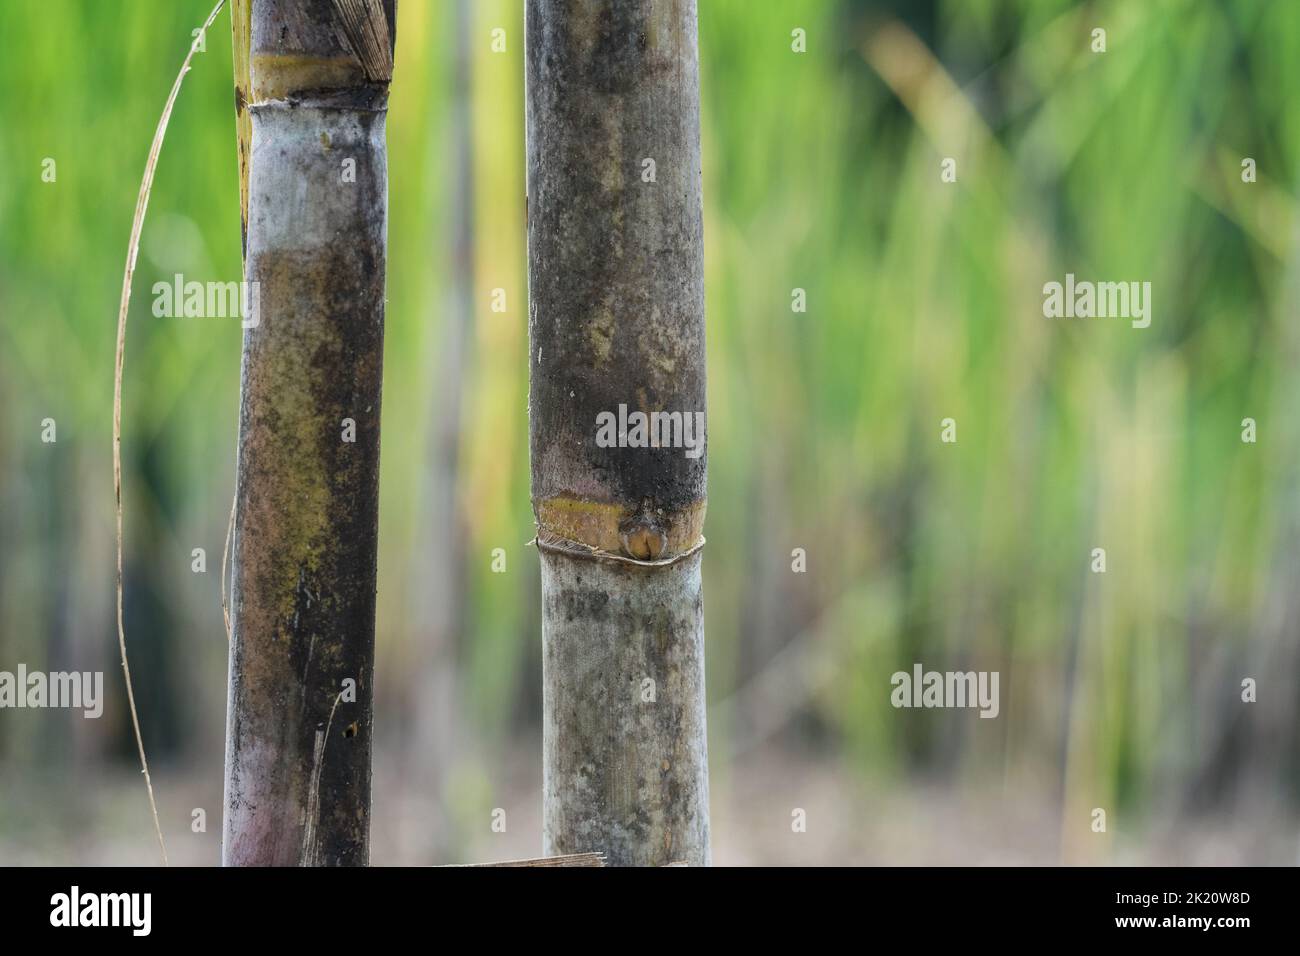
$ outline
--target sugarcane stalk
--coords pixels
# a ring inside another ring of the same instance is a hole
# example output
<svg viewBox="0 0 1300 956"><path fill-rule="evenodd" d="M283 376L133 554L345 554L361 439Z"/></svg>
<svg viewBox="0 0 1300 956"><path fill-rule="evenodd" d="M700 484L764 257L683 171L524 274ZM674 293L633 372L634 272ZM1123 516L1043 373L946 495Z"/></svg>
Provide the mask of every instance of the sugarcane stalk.
<svg viewBox="0 0 1300 956"><path fill-rule="evenodd" d="M228 865L365 865L369 854L378 483L387 209L385 118L393 62L394 0L240 0L233 11L237 121L240 139L246 279L253 311L245 314L231 598L232 643L228 703L223 860Z"/></svg>
<svg viewBox="0 0 1300 956"><path fill-rule="evenodd" d="M532 497L542 572L544 704L544 854L603 852L610 865L708 864L709 856L701 553L705 505L705 347L698 64L695 3L685 0L630 0L614 3L526 0L527 153ZM650 436L635 424L637 414L655 416Z"/></svg>

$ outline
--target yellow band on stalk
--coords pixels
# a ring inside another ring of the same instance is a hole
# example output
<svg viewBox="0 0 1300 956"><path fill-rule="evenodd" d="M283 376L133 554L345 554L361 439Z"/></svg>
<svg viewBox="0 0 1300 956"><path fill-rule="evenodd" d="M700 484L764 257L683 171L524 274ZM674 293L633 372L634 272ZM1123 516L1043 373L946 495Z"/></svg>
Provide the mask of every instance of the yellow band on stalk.
<svg viewBox="0 0 1300 956"><path fill-rule="evenodd" d="M282 100L302 90L345 89L366 81L365 73L357 59L343 52L331 57L289 53L281 54L258 52L253 54L251 67L252 87L252 103Z"/></svg>
<svg viewBox="0 0 1300 956"><path fill-rule="evenodd" d="M637 507L559 496L547 499L534 500L534 510L538 527L538 542L544 544L556 544L566 542L613 555L627 555L624 543L624 526L638 515ZM707 502L702 499L673 512L653 515L654 521L665 538L664 548L658 557L663 562L697 549L701 542Z"/></svg>

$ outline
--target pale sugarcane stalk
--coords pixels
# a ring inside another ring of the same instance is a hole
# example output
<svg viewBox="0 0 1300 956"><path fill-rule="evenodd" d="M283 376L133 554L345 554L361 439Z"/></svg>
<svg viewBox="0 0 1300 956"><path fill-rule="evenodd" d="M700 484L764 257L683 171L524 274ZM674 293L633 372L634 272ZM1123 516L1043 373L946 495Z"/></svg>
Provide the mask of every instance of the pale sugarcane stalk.
<svg viewBox="0 0 1300 956"><path fill-rule="evenodd" d="M542 568L544 671L544 853L603 852L609 865L707 864L709 860L701 557L706 472L702 422L705 405L705 353L696 4L690 0L630 0L614 3L526 0L528 235L530 296L530 411L532 490ZM601 447L597 416L619 414L621 404L630 412L679 412L678 434L667 430L659 447ZM668 445L699 412L696 452Z"/></svg>
<svg viewBox="0 0 1300 956"><path fill-rule="evenodd" d="M228 865L365 865L369 858L373 673L380 409L385 278L387 189L385 120L394 36L394 0L238 0L233 13L247 280L256 312L245 318L231 600L232 641L227 734L223 860Z"/></svg>

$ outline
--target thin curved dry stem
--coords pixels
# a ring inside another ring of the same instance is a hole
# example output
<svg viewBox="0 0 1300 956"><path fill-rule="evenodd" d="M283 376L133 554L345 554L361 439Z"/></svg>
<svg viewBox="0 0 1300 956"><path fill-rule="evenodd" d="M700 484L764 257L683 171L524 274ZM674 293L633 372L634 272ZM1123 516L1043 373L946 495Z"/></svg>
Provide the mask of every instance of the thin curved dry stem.
<svg viewBox="0 0 1300 956"><path fill-rule="evenodd" d="M318 732L314 754L305 825L302 865L311 866L318 865L317 858L316 836L318 826L320 781L323 764L325 748L328 744L333 721L337 707L343 695L341 690L334 700L323 735Z"/></svg>
<svg viewBox="0 0 1300 956"><path fill-rule="evenodd" d="M221 569L221 603L228 645L232 643L232 631L228 596L233 587L228 590L228 559L235 521L237 501L237 495L232 498L232 505L223 550Z"/></svg>
<svg viewBox="0 0 1300 956"><path fill-rule="evenodd" d="M144 748L126 650L123 608L123 518L121 484L121 410L126 324L132 284L144 217L165 132L185 74L189 71L191 61L201 37L214 20L224 4L224 0L218 0L191 46L171 89L156 130L147 160L135 210L127 256L117 326L113 413L113 455L116 521L116 613L119 647L134 732L164 866L169 864Z"/></svg>

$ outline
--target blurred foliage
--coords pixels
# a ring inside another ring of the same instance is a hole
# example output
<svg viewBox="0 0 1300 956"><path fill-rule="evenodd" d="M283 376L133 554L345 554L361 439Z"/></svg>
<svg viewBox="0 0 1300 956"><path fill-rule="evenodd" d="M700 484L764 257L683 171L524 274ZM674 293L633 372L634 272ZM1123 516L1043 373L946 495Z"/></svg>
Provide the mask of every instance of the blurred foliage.
<svg viewBox="0 0 1300 956"><path fill-rule="evenodd" d="M715 814L734 767L759 745L816 750L871 777L1039 787L1075 822L1094 805L1138 809L1222 807L1253 791L1295 802L1300 774L1300 643L1297 639L1297 269L1296 172L1300 154L1300 5L1284 0L1068 2L1064 0L700 1L711 444L706 603ZM379 744L410 764L434 760L415 718L438 667L452 674L451 745L432 768L448 820L443 851L456 850L455 820L483 815L512 743L538 734L540 624L528 481L522 3L470 2L468 112L455 110L456 4L402 0L389 128L390 227L379 586ZM1 5L0 144L0 668L103 669L111 691L102 722L7 711L0 720L0 787L13 768L78 767L50 787L74 789L102 762L133 760L114 658L111 436L114 321L131 214L154 123L206 1L9 0ZM128 638L147 743L160 765L192 766L218 783L224 728L225 650L218 572L233 488L241 329L235 320L153 318L150 286L175 274L226 282L239 277L239 219L228 17L222 14L187 80L167 135L144 234L128 333L124 418ZM1002 716L893 710L888 675L919 660L932 669L1001 671ZM1154 322L1043 319L1041 286L1070 272L1082 279L1151 281ZM426 594L450 561L463 566L451 639L430 638ZM472 306L460 367L439 360L458 316L457 280ZM460 394L454 456L437 441L442 385ZM469 189L473 255L455 258L455 205ZM455 462L450 524L429 514L446 463ZM471 135L472 178L456 165L457 135ZM1260 703L1243 707L1239 681L1260 680ZM1092 548L1107 549L1107 574L1089 573ZM1243 156L1258 161L1258 183L1240 182ZM808 573L791 573L791 549L807 549ZM1259 443L1241 443L1244 417L1258 420ZM958 443L939 442L944 417L957 420ZM958 182L940 182L942 158L956 158ZM190 572L193 547L206 548L207 574ZM45 417L57 420L57 445L39 441ZM1093 28L1107 29L1107 53L1090 52ZM507 550L507 574L489 571L495 547ZM807 30L807 54L790 51L793 28ZM507 52L492 53L489 32L506 28ZM57 161L57 182L41 182L43 158ZM1065 851L1087 831L1062 823ZM791 311L792 289L806 290L807 312ZM489 308L496 288L506 290L507 312Z"/></svg>

